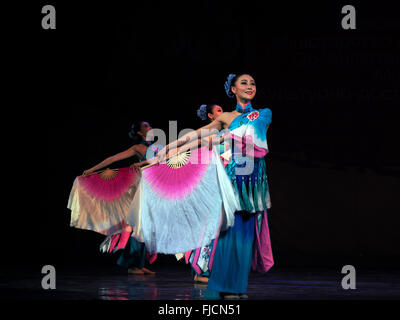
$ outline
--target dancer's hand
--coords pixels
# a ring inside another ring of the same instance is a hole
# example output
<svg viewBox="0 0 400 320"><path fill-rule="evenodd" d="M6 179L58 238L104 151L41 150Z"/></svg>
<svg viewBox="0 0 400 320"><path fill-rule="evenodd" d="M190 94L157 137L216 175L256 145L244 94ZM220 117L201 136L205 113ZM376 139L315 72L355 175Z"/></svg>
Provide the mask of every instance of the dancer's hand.
<svg viewBox="0 0 400 320"><path fill-rule="evenodd" d="M173 148L175 149L170 149L167 154L166 157L169 158L170 158L176 155L180 152L180 148Z"/></svg>
<svg viewBox="0 0 400 320"><path fill-rule="evenodd" d="M85 170L82 175L82 176L86 176L92 174L93 172L93 170L91 169L87 169L89 170Z"/></svg>
<svg viewBox="0 0 400 320"><path fill-rule="evenodd" d="M213 149L213 145L214 143L213 139L215 139L213 137L209 137L208 142L208 147L210 151Z"/></svg>
<svg viewBox="0 0 400 320"><path fill-rule="evenodd" d="M168 150L167 146L163 148L158 152L156 157L158 162L161 163L166 159L166 157Z"/></svg>
<svg viewBox="0 0 400 320"><path fill-rule="evenodd" d="M205 137L207 138L202 138L201 143L202 146L208 146L209 150L212 150L213 144L213 142L211 137Z"/></svg>
<svg viewBox="0 0 400 320"><path fill-rule="evenodd" d="M129 167L132 169L134 169L138 174L140 171L140 164L138 163L134 163Z"/></svg>

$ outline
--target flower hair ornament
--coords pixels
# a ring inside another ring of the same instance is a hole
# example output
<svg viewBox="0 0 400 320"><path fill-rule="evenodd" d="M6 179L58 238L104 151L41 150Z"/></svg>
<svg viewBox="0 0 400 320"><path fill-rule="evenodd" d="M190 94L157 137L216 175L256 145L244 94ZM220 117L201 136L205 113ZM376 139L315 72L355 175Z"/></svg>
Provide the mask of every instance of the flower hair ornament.
<svg viewBox="0 0 400 320"><path fill-rule="evenodd" d="M207 105L203 104L204 105L201 105L197 111L197 114L200 119L205 120L207 119Z"/></svg>
<svg viewBox="0 0 400 320"><path fill-rule="evenodd" d="M232 80L237 76L234 74L229 74L227 78L227 80L224 85L225 91L228 97L230 98L234 98L234 95L232 91L231 92Z"/></svg>

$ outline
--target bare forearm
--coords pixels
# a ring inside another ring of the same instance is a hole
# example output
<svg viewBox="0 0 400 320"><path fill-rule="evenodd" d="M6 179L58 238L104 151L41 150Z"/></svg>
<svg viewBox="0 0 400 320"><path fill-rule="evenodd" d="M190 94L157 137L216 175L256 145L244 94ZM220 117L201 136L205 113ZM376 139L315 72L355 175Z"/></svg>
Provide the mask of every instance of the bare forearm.
<svg viewBox="0 0 400 320"><path fill-rule="evenodd" d="M143 160L145 161L138 162L136 165L140 167L145 165L149 164L149 161L147 160Z"/></svg>
<svg viewBox="0 0 400 320"><path fill-rule="evenodd" d="M184 145L194 142L196 144L198 139L206 137L212 134L221 129L221 122L216 120L209 124L195 131L192 131L183 136L178 140L172 142L166 146L159 152L158 151L157 157L159 161L164 161L166 156L169 152L169 150L175 149ZM176 153L176 150L172 151Z"/></svg>
<svg viewBox="0 0 400 320"><path fill-rule="evenodd" d="M213 135L200 139L201 138L192 141L192 142L184 144L184 145L177 148L170 148L166 158L177 153L181 153L186 151L196 149L201 147L204 145L208 146L211 148L212 145L216 145L220 144L224 141L224 137L217 137L217 135Z"/></svg>
<svg viewBox="0 0 400 320"><path fill-rule="evenodd" d="M194 140L189 143L187 143L177 148L179 153L184 152L190 149L196 149L200 147L201 145L201 139L198 139Z"/></svg>
<svg viewBox="0 0 400 320"><path fill-rule="evenodd" d="M182 137L181 138L170 143L165 147L168 149L172 149L177 148L189 143L194 140L197 139L198 139L198 135L196 131L193 131L186 134Z"/></svg>
<svg viewBox="0 0 400 320"><path fill-rule="evenodd" d="M218 145L224 142L225 139L224 136L222 136L218 137L217 135L213 135L211 136L206 138L202 140L203 144L214 145Z"/></svg>
<svg viewBox="0 0 400 320"><path fill-rule="evenodd" d="M188 150L190 148L194 147L198 147L201 143L201 139L205 138L209 136L218 132L217 129L213 128L200 128L200 129L188 133L178 140L175 141L167 145L167 149L172 149L180 147L185 146L185 150Z"/></svg>

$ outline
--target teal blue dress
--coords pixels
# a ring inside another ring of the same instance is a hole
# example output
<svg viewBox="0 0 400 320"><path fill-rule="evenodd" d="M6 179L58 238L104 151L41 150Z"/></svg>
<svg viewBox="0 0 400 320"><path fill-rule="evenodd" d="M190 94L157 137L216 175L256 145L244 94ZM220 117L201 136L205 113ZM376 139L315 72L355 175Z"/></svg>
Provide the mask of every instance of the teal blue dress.
<svg viewBox="0 0 400 320"><path fill-rule="evenodd" d="M268 148L266 136L267 132L267 126L271 123L272 113L269 108L256 110L249 103L244 110L239 104L235 110L243 113L233 120L229 127L229 131L233 138L232 149L232 159L225 168L231 180L240 202L241 209L235 213L235 221L234 226L225 231L220 233L216 247L211 275L208 284L208 289L226 293L242 294L247 291L248 277L252 264L255 236L255 222L261 222L264 212L269 206L268 199L269 195L265 161L264 156L268 153Z"/></svg>

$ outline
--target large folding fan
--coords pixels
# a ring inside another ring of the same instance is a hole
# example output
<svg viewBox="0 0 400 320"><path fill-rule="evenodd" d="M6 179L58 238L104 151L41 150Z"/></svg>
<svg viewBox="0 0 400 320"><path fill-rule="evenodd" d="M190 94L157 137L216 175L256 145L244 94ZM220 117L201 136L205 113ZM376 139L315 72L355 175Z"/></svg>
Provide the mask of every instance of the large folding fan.
<svg viewBox="0 0 400 320"><path fill-rule="evenodd" d="M135 226L133 236L140 241L145 242L147 250L152 253L174 254L191 250L207 245L218 236L220 230L232 226L234 221L234 213L238 207L238 201L216 149L210 150L206 147L183 152L169 158L163 163L144 168L127 220L131 226Z"/></svg>
<svg viewBox="0 0 400 320"><path fill-rule="evenodd" d="M71 211L71 218L70 225L77 228L91 230L108 236L120 232L125 225L128 214L141 176L134 169L127 167L128 168L108 169L86 176L82 176L76 177L69 197L67 206Z"/></svg>
<svg viewBox="0 0 400 320"><path fill-rule="evenodd" d="M144 243L151 254L160 253L173 254L189 251L207 245L218 236L219 232L233 225L234 221L234 213L239 206L238 198L235 194L217 151L203 148L182 152L168 158L165 162L142 169L141 175L131 168L109 169L86 176L76 177L68 201L68 207L71 211L71 220L70 225L77 228L94 231L109 236L114 235L122 231L125 225L129 224L133 229L131 236ZM108 237L101 247L108 247L111 238Z"/></svg>

